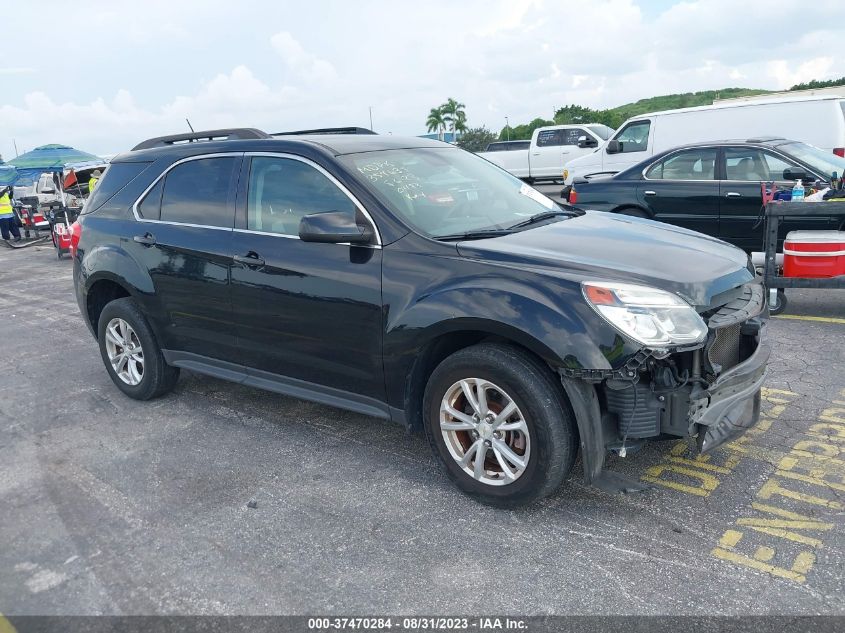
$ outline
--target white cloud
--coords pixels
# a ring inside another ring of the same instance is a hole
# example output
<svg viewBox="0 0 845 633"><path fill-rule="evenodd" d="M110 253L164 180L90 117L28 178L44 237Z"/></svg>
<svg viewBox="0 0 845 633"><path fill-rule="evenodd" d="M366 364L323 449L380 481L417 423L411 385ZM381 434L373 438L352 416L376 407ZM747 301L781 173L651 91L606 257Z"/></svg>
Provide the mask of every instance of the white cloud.
<svg viewBox="0 0 845 633"><path fill-rule="evenodd" d="M289 32L283 31L272 36L271 45L281 57L290 72L308 81L321 82L333 81L337 79L337 73L333 65L327 61L307 52L302 46Z"/></svg>
<svg viewBox="0 0 845 633"><path fill-rule="evenodd" d="M252 0L243 0L243 11L233 11L227 0L150 0L153 9L141 9L127 0L113 0L105 9L93 0L77 0L78 13L91 16L86 22L86 36L63 43L69 63L47 76L33 68L56 67L47 50L30 49L29 67L0 68L5 90L0 112L0 152L10 156L13 136L21 148L49 142L68 142L88 151L111 153L131 146L146 137L187 130L186 116L197 129L230 126L257 126L271 131L334 125L368 125L368 106L372 106L377 131L418 135L429 108L453 96L466 104L470 124L502 129L506 114L513 125L539 116L549 118L554 108L573 103L594 107L610 107L654 95L738 86L778 89L811 79L827 79L838 71L833 54L845 39L845 24L834 20L818 25L804 16L802 7L788 0L687 0L660 12L641 10L642 0L475 0L390 3L382 0L359 0L355 3L262 2L259 20ZM4 31L9 50L28 49L25 24L38 12L25 3ZM842 13L837 0L818 0L813 10L821 16Z"/></svg>
<svg viewBox="0 0 845 633"><path fill-rule="evenodd" d="M834 67L835 61L833 57L823 56L807 60L797 65L784 59L772 61L767 64L767 74L775 79L779 88L786 88L811 79L829 77Z"/></svg>

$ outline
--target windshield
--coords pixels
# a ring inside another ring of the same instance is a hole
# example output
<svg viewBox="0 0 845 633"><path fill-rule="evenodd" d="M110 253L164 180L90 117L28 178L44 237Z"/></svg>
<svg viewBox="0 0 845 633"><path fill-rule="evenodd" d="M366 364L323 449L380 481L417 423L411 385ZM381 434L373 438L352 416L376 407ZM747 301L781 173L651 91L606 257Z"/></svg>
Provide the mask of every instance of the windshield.
<svg viewBox="0 0 845 633"><path fill-rule="evenodd" d="M552 200L493 164L468 152L455 148L419 148L380 151L347 155L339 157L353 173L362 174L362 180L372 193L410 225L426 235L435 238L470 232L509 228L538 214L562 209Z"/></svg>
<svg viewBox="0 0 845 633"><path fill-rule="evenodd" d="M845 170L845 158L841 158L836 155L813 146L798 142L782 144L777 148L786 153L807 164L827 179L830 178L833 172L837 172L837 177L842 177Z"/></svg>
<svg viewBox="0 0 845 633"><path fill-rule="evenodd" d="M595 124L586 126L588 128L594 133L602 139L607 140L612 135L615 130L605 125L601 124Z"/></svg>

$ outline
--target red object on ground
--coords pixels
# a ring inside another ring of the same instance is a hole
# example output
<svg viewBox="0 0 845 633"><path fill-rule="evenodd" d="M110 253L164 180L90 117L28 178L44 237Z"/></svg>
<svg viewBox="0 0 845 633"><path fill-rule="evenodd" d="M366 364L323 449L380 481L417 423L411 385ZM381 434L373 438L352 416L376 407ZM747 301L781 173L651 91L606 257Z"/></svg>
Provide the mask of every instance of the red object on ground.
<svg viewBox="0 0 845 633"><path fill-rule="evenodd" d="M71 257L75 257L79 242L81 237L82 225L76 220L69 228L70 233L68 237L68 246Z"/></svg>
<svg viewBox="0 0 845 633"><path fill-rule="evenodd" d="M784 242L784 264L783 277L827 278L845 275L845 231L791 231L787 236Z"/></svg>

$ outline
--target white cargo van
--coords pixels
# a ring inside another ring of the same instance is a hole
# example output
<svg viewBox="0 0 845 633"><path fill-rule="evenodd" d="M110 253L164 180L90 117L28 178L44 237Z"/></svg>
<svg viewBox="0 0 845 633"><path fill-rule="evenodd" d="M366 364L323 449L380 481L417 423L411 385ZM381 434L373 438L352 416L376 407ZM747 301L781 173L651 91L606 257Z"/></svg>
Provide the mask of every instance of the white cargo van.
<svg viewBox="0 0 845 633"><path fill-rule="evenodd" d="M845 157L845 99L841 96L806 96L744 102L732 102L639 115L626 121L609 140L591 153L566 163L563 175L566 184L570 185L575 177L616 173L652 156L656 153L682 144L729 139L747 139L763 136L785 137L804 142Z"/></svg>
<svg viewBox="0 0 845 633"><path fill-rule="evenodd" d="M527 148L514 149L513 145L492 144L501 147L488 147L488 151L477 154L498 165L512 174L529 182L547 179L559 180L562 176L564 164L571 159L591 152L612 135L613 129L601 124L575 124L547 126L536 129Z"/></svg>

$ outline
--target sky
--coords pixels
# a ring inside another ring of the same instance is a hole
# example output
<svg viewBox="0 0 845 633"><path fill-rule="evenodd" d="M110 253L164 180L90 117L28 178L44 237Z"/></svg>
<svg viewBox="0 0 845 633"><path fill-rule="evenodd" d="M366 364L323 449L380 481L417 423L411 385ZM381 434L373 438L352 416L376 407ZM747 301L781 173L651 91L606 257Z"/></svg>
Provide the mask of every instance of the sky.
<svg viewBox="0 0 845 633"><path fill-rule="evenodd" d="M845 76L845 24L842 1L816 0L812 12L793 0L654 0L601 0L586 2L563 0L354 0L261 0L27 1L0 0L3 36L0 57L0 153L7 160L24 151L45 143L64 143L100 155L122 152L148 137L187 131L186 116L197 130L225 127L257 127L269 132L331 126L370 125L370 106L376 132L408 135L424 134L427 112L451 97L465 104L469 125L501 130L507 117L512 125L538 117L551 118L556 108L572 103L603 108L661 94L733 87L783 89L801 81Z"/></svg>

